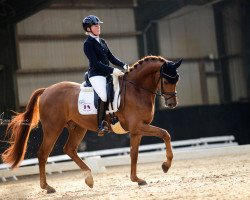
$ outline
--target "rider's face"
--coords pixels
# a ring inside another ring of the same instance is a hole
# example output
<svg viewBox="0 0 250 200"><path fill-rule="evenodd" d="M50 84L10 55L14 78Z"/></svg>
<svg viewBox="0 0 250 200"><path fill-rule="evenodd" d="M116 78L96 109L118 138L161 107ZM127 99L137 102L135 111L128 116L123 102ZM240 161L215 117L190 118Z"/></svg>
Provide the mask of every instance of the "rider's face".
<svg viewBox="0 0 250 200"><path fill-rule="evenodd" d="M99 36L100 34L100 26L98 23L97 25L93 25L90 27L91 31L95 36Z"/></svg>

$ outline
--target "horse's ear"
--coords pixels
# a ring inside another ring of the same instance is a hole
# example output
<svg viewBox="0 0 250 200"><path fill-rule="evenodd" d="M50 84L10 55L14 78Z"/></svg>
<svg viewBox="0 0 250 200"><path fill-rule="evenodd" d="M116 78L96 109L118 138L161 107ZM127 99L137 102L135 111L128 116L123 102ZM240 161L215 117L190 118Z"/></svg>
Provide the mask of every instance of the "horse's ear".
<svg viewBox="0 0 250 200"><path fill-rule="evenodd" d="M173 65L176 67L177 69L181 64L183 59L181 59Z"/></svg>

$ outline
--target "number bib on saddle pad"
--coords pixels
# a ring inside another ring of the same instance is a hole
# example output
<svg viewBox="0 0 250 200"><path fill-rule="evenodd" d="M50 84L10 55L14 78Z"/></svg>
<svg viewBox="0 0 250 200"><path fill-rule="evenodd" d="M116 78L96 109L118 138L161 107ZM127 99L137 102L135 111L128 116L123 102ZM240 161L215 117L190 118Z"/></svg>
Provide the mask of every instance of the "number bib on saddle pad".
<svg viewBox="0 0 250 200"><path fill-rule="evenodd" d="M95 97L93 88L91 87L85 87L85 82L83 82L80 86L80 91L78 99L78 109L80 114L84 115L88 115L97 114L97 109L94 102L97 97L97 96ZM116 112L118 110L120 103L120 99L119 92L120 90L118 78L117 76L113 76L114 94L114 100L112 106L113 104L113 111L110 103L109 106L109 110L106 111L107 114L110 113Z"/></svg>

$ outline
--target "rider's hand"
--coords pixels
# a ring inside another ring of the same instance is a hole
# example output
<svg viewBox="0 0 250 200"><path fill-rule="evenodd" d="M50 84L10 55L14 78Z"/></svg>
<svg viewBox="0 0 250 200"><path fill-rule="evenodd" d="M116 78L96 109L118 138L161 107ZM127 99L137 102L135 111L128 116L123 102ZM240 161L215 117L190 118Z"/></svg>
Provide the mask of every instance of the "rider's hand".
<svg viewBox="0 0 250 200"><path fill-rule="evenodd" d="M129 65L127 64L126 64L122 67L126 70L130 69L129 68Z"/></svg>
<svg viewBox="0 0 250 200"><path fill-rule="evenodd" d="M116 68L114 68L113 73L115 76L121 76L125 74L120 70Z"/></svg>

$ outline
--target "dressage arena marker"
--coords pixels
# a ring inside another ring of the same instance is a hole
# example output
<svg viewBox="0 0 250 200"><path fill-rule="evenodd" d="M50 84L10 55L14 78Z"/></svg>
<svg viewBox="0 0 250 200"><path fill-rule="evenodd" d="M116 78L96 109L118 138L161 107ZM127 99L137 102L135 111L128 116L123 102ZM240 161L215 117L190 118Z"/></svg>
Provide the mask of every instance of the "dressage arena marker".
<svg viewBox="0 0 250 200"><path fill-rule="evenodd" d="M213 156L219 156L231 154L236 154L242 151L250 151L250 145L238 146L238 142L234 142L235 139L233 135L228 136L221 136L177 141L173 141L172 144L174 152L174 160L201 158ZM130 165L130 156L128 155L130 151L130 147L126 147L124 148L108 149L89 152L84 152L78 153L80 158L84 159L85 163L90 167L93 173L102 173L106 171L106 167L125 165ZM11 178L17 181L19 176L39 174L38 159L34 158L32 159L28 159L23 161L18 169L10 170L9 166L5 164L0 164L0 177L3 182L7 181L7 178ZM165 143L156 143L158 144L141 145L139 149L140 154L139 155L138 163L145 163L160 162L165 160ZM49 157L46 166L46 173L51 174L55 172L60 173L64 171L79 170L79 167L74 163L68 155L60 155L58 156Z"/></svg>

